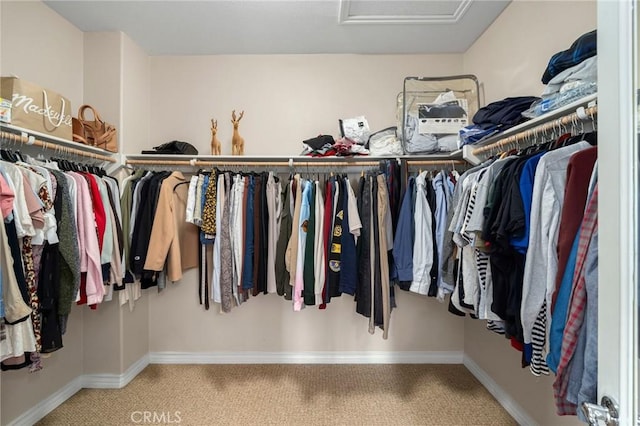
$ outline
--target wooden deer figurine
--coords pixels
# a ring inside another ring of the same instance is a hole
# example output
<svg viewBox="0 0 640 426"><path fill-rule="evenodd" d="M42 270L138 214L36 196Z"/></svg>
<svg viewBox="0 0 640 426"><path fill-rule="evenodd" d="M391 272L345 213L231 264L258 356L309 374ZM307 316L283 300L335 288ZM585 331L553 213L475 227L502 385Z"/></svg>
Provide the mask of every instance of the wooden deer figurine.
<svg viewBox="0 0 640 426"><path fill-rule="evenodd" d="M221 155L221 142L218 138L217 135L217 120L211 119L211 125L212 123L211 132L212 135L211 140L211 154L214 155Z"/></svg>
<svg viewBox="0 0 640 426"><path fill-rule="evenodd" d="M244 114L244 111L241 112L237 118L236 117L235 109L232 112L233 133L232 138L232 155L244 155L244 138L241 137L238 131L239 122L242 118Z"/></svg>

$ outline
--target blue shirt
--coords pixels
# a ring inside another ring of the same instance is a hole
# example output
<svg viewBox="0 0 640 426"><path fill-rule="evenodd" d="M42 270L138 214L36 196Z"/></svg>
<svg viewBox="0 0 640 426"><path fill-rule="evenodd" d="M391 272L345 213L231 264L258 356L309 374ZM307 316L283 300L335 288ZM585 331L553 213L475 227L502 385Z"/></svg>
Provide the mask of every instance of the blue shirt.
<svg viewBox="0 0 640 426"><path fill-rule="evenodd" d="M579 243L580 231L576 235L559 288L557 292L555 304L552 314L549 336L549 351L546 360L548 366L550 370L556 373L558 364L561 357L561 352L564 328L565 328L567 316L572 290L573 277L577 259L577 254Z"/></svg>
<svg viewBox="0 0 640 426"><path fill-rule="evenodd" d="M446 172L441 172L431 181L436 194L436 206L435 210L436 232L436 242L438 262L438 271L442 270L444 239L447 226L447 213L446 192L447 180ZM446 288L452 291L453 289L442 281L443 273L438 273L438 288Z"/></svg>
<svg viewBox="0 0 640 426"><path fill-rule="evenodd" d="M343 201L343 216L341 240L341 261L340 276L339 291L351 295L355 294L358 279L357 277L358 267L355 240L350 231L348 208L349 196L349 191L346 185L350 185L349 181L346 177L342 182L341 190L344 194Z"/></svg>
<svg viewBox="0 0 640 426"><path fill-rule="evenodd" d="M547 152L543 152L530 158L523 167L520 178L520 192L523 204L525 220L525 231L523 235L519 237L513 237L510 239L510 243L513 248L521 254L526 255L529 243L530 221L530 216L536 168L541 158Z"/></svg>
<svg viewBox="0 0 640 426"><path fill-rule="evenodd" d="M414 196L415 178L410 176L402 202L399 214L393 246L392 255L398 271L398 281L411 282L413 279L413 255L414 229L413 200Z"/></svg>

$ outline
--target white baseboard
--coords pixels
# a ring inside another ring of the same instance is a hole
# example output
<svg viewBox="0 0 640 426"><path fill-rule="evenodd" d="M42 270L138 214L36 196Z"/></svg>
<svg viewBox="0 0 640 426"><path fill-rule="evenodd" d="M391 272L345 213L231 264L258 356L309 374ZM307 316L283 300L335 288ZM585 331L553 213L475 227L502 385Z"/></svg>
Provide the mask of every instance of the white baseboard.
<svg viewBox="0 0 640 426"><path fill-rule="evenodd" d="M145 367L149 365L149 355L145 355L133 364L122 374L87 374L82 376L83 380L82 387L85 388L119 389L125 386L142 371Z"/></svg>
<svg viewBox="0 0 640 426"><path fill-rule="evenodd" d="M461 364L463 360L463 351L419 352L350 351L342 352L326 352L151 352L149 356L151 364L415 364L419 363L440 364Z"/></svg>
<svg viewBox="0 0 640 426"><path fill-rule="evenodd" d="M88 374L77 377L65 386L54 393L8 424L17 426L29 424L34 424L67 400L76 393L83 388L121 388L125 386L149 364L149 356L145 355L128 368L123 374Z"/></svg>
<svg viewBox="0 0 640 426"><path fill-rule="evenodd" d="M82 376L79 376L60 389L56 392L40 402L36 405L9 423L10 426L30 425L34 424L56 408L76 393L82 388Z"/></svg>
<svg viewBox="0 0 640 426"><path fill-rule="evenodd" d="M533 426L537 424L533 418L506 392L474 361L465 355L463 364L494 397L503 407L516 421L519 425L526 426Z"/></svg>

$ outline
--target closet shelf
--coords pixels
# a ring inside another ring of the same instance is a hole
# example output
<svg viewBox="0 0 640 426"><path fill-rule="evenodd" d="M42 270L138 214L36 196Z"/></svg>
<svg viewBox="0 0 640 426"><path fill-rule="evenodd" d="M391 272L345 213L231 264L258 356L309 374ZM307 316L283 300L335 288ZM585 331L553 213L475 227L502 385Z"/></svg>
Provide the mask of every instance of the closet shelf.
<svg viewBox="0 0 640 426"><path fill-rule="evenodd" d="M43 133L9 124L3 123L0 126L0 130L20 135L24 133L44 142L60 147L67 148L73 148L73 149L89 153L107 156L111 156L115 154L103 149L87 145L61 138L49 135Z"/></svg>
<svg viewBox="0 0 640 426"><path fill-rule="evenodd" d="M568 124L575 123L586 120L594 120L594 117L597 112L597 93L594 93L548 113L540 116L514 127L494 136L490 137L478 144L467 145L455 153L460 153L465 160L472 164L477 164L482 161L478 156L490 151L497 147L501 147L506 144L530 136L535 136L539 132L544 132L552 128Z"/></svg>
<svg viewBox="0 0 640 426"><path fill-rule="evenodd" d="M0 140L5 143L12 144L12 143L39 147L49 151L58 152L62 155L69 154L85 157L105 162L116 163L117 159L112 157L113 153L97 148L81 144L27 129L22 128L6 124L0 125Z"/></svg>
<svg viewBox="0 0 640 426"><path fill-rule="evenodd" d="M125 155L125 163L129 165L167 165L192 167L229 166L249 166L306 167L325 166L338 167L361 166L370 166L377 165L380 160L404 160L416 165L443 164L465 164L460 155L452 155L447 153L421 156L409 155L380 157L376 156L341 157L318 157L296 156L225 156L203 155L190 156L186 155L137 154L133 155Z"/></svg>

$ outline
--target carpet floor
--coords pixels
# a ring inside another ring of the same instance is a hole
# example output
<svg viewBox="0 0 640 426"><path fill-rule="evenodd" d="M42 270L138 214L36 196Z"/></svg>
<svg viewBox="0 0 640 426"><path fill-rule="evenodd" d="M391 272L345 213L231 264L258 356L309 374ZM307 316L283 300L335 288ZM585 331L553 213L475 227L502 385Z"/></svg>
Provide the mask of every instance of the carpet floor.
<svg viewBox="0 0 640 426"><path fill-rule="evenodd" d="M463 365L410 365L150 365L123 389L83 389L41 420L37 425L107 425L174 424L199 426L216 425L517 425L514 420Z"/></svg>

